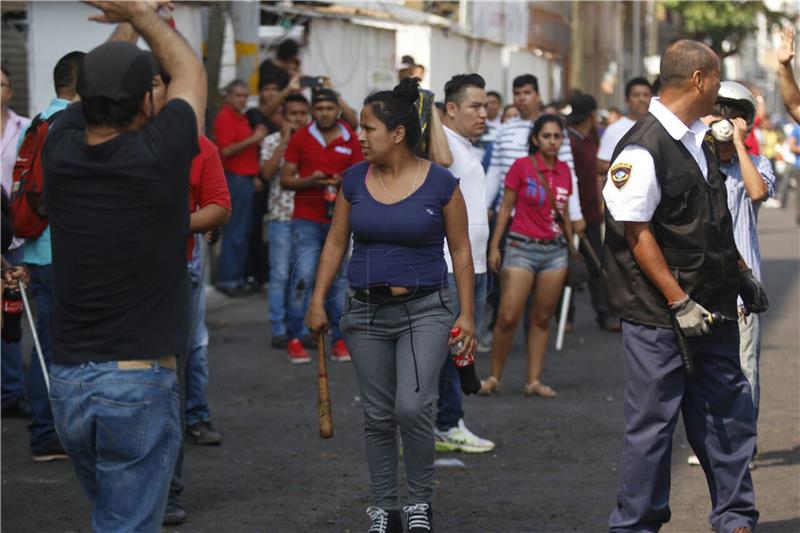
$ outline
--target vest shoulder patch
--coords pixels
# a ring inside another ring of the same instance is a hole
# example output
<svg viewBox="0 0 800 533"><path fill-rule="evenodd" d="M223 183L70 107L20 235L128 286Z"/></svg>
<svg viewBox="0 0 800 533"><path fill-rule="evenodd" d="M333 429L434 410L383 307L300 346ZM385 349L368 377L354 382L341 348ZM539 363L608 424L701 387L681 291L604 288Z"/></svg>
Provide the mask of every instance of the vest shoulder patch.
<svg viewBox="0 0 800 533"><path fill-rule="evenodd" d="M627 183L631 175L632 165L627 163L615 163L610 170L610 175L612 182L617 189L622 189Z"/></svg>

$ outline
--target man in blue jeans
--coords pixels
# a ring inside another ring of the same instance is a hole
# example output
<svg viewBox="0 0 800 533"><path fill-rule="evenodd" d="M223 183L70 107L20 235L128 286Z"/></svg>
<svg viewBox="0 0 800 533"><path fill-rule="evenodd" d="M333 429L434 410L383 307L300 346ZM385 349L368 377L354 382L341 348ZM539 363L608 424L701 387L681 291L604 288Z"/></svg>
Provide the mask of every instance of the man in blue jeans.
<svg viewBox="0 0 800 533"><path fill-rule="evenodd" d="M214 133L226 175L232 205L231 218L225 230L220 254L216 285L217 289L224 294L231 297L243 296L249 293L244 287L246 265L252 228L253 197L255 193L255 181L260 173L259 144L268 132L263 124L251 125L248 118L244 113L248 96L248 85L240 80L233 80L226 89L225 103L215 119L214 126Z"/></svg>
<svg viewBox="0 0 800 533"><path fill-rule="evenodd" d="M339 97L332 89L320 89L315 92L312 99L312 122L292 135L284 155L285 162L281 178L281 187L296 191L291 226L293 256L290 286L291 292L287 314L287 352L291 363L306 363L311 360L300 337L305 327L304 322L315 277L318 260L331 223L333 204L345 170L363 159L362 151L355 134L340 117ZM331 318L333 343L330 356L336 361L349 361L350 357L338 326L343 309L347 280L340 274L328 294L327 310Z"/></svg>
<svg viewBox="0 0 800 533"><path fill-rule="evenodd" d="M302 94L291 94L285 98L282 108L282 116L283 122L281 131L269 134L261 144L262 176L269 189L269 269L268 310L271 327L271 347L281 349L287 349L286 325L287 309L291 297L289 286L292 248L291 241L291 223L294 206L294 191L281 188L280 181L284 154L290 138L295 132L308 124L309 118L309 103ZM301 339L308 336L307 328L301 330Z"/></svg>
<svg viewBox="0 0 800 533"><path fill-rule="evenodd" d="M36 315L36 329L46 366L50 364L50 320L52 296L52 258L49 226L37 238L28 238L23 245L23 260L30 273L30 295L35 303ZM31 452L34 461L41 462L67 458L55 430L48 394L38 356L34 348L31 355L29 371L28 387L32 416L31 429ZM76 90L77 76L84 53L76 51L67 54L58 61L54 69L54 82L56 97L39 116L46 121L65 109L70 103L79 100ZM21 146L24 135L19 140Z"/></svg>
<svg viewBox="0 0 800 533"><path fill-rule="evenodd" d="M480 331L484 304L487 292L487 269L486 252L489 233L485 191L485 173L481 163L472 148L471 140L480 137L484 130L487 117L486 107L488 102L483 78L477 74L455 75L445 86L445 103L444 130L454 162L448 169L460 180L460 186L467 209L469 224L469 236L475 273L474 299L475 331ZM440 374L435 437L437 451L461 451L471 453L483 453L494 449L494 443L473 434L464 423L463 402L460 379L452 358L448 357ZM453 270L453 264L446 241L444 249L449 272L448 276L450 296L455 306L454 313L458 316L460 309Z"/></svg>
<svg viewBox="0 0 800 533"><path fill-rule="evenodd" d="M99 532L159 532L181 437L176 355L184 352L188 336L188 285L185 247L190 225L187 195L190 165L198 150L198 131L202 131L207 82L203 65L190 46L145 2L103 2L101 19L131 24L143 37L166 72L172 75L164 109L156 116L153 107L153 66L145 53L128 42L108 42L85 54L76 89L82 100L64 110L49 131L43 155L47 211L52 235L53 295L51 339L50 399L56 428L81 485L92 504L92 530Z"/></svg>

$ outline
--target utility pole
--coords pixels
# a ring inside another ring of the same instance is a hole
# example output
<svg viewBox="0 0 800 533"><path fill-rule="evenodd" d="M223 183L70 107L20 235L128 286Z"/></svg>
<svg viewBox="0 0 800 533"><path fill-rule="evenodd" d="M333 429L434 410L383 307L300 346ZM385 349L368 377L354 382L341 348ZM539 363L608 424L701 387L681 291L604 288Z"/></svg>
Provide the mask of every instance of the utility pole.
<svg viewBox="0 0 800 533"><path fill-rule="evenodd" d="M583 89L583 26L581 18L581 2L578 0L573 0L571 6L570 28L571 34L570 68L569 75L569 85L564 88L565 96L573 88Z"/></svg>
<svg viewBox="0 0 800 533"><path fill-rule="evenodd" d="M208 33L206 45L207 51L206 65L208 88L208 106L213 118L221 105L221 97L219 89L219 84L226 19L226 10L225 3L217 1L211 4L208 9Z"/></svg>
<svg viewBox="0 0 800 533"><path fill-rule="evenodd" d="M642 54L641 21L641 0L634 0L632 5L633 11L633 29L632 33L633 63L633 72L635 76L642 72Z"/></svg>
<svg viewBox="0 0 800 533"><path fill-rule="evenodd" d="M251 94L258 94L259 45L258 30L260 19L260 2L251 0L230 2L231 16L235 41L236 63L237 78L247 82Z"/></svg>

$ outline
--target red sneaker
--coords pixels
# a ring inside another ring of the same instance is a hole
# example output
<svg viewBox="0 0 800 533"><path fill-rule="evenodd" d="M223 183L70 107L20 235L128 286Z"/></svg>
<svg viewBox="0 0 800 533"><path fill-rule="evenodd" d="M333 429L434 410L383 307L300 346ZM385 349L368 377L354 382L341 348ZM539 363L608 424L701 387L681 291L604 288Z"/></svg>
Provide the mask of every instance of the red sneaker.
<svg viewBox="0 0 800 533"><path fill-rule="evenodd" d="M351 361L351 357L343 339L338 339L333 345L331 351L331 359L336 362L347 362Z"/></svg>
<svg viewBox="0 0 800 533"><path fill-rule="evenodd" d="M290 362L294 364L299 364L308 363L312 360L299 338L292 338L287 345L287 351Z"/></svg>

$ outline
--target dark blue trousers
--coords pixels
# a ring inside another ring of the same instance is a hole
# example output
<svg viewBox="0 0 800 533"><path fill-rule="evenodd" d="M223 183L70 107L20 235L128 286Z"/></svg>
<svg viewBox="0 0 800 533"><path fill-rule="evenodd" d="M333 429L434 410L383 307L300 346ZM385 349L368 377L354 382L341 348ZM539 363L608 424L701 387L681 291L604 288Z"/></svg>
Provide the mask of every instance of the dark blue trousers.
<svg viewBox="0 0 800 533"><path fill-rule="evenodd" d="M622 329L627 373L624 404L625 434L617 504L608 521L611 532L656 532L671 516L669 505L672 440L679 413L683 415L687 438L705 473L712 503L709 521L717 533L729 533L738 527L755 527L759 515L755 509L753 484L748 468L756 443L755 416L749 385L740 368L738 328L736 322L719 326L708 336L688 339L697 371L688 377L682 366L674 332L670 329L650 327L622 321Z"/></svg>

